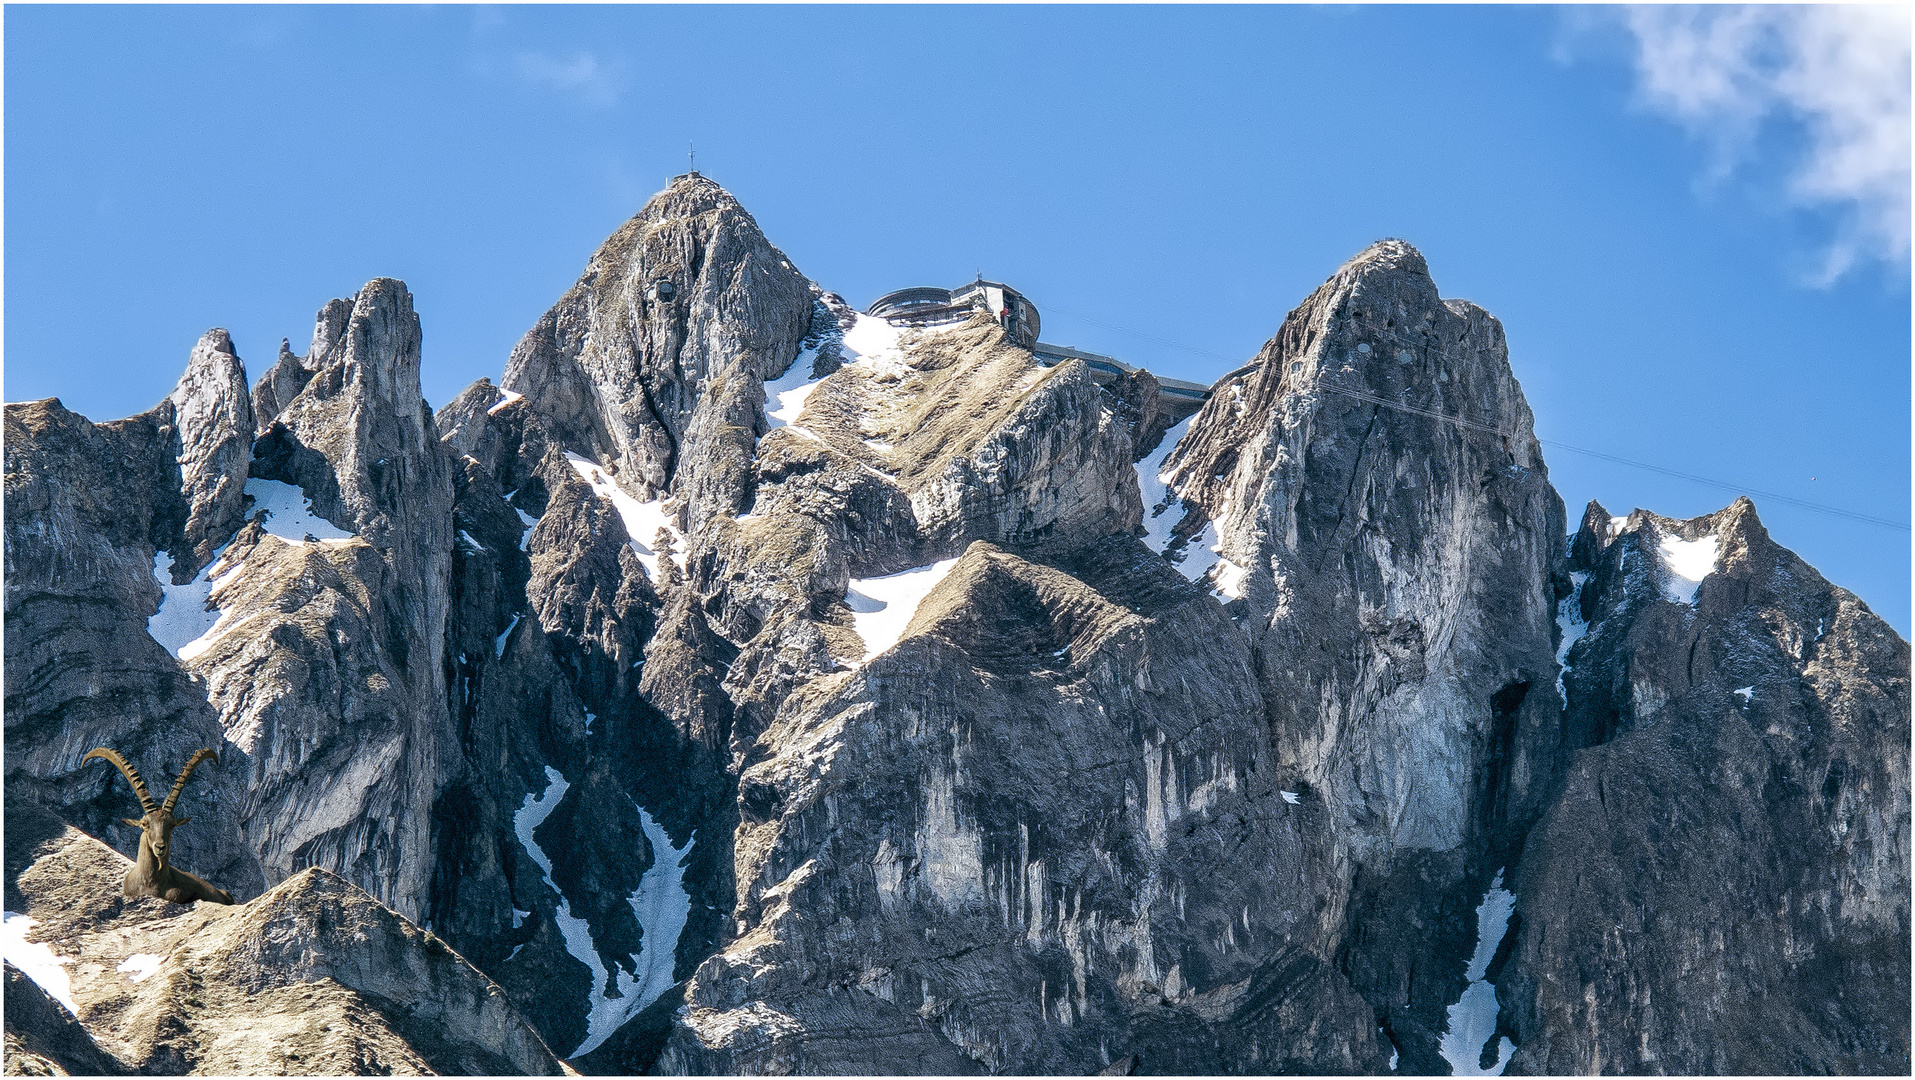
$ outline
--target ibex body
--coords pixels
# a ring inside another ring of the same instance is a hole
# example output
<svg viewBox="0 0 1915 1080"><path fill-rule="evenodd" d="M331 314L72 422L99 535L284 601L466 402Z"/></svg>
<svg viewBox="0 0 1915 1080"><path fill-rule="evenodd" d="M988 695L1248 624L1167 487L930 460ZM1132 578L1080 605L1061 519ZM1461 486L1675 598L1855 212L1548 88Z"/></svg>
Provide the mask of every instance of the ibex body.
<svg viewBox="0 0 1915 1080"><path fill-rule="evenodd" d="M144 813L143 819L121 819L126 824L142 830L138 858L124 879L123 892L126 897L155 896L178 904L200 900L229 905L235 902L229 893L170 864L170 839L174 829L189 822L192 818L175 818L172 812L189 777L202 761L210 759L217 765L219 760L211 749L203 749L196 753L179 775L164 804L156 804L135 769L115 751L102 747L88 753L82 761L98 757L115 765L125 775L140 800Z"/></svg>

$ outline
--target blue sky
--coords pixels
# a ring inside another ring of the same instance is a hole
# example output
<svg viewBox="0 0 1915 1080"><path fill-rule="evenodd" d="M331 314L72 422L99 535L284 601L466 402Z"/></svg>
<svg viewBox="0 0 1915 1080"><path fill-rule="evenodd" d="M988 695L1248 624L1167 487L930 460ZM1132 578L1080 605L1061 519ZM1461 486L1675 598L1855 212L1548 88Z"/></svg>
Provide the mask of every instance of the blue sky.
<svg viewBox="0 0 1915 1080"><path fill-rule="evenodd" d="M424 322L426 393L436 406L478 376L498 377L513 343L576 278L594 247L676 171L695 139L700 169L729 187L801 270L859 306L897 286L960 283L977 271L1015 284L1043 310L1044 337L1206 382L1251 356L1306 294L1372 239L1399 235L1420 246L1444 295L1469 298L1501 317L1542 438L1903 523L1909 522L1908 28L1788 9L1633 12L1522 8L1000 7L298 8L14 6L5 11L5 399L53 397L98 420L144 410L168 392L200 332L227 326L256 378L287 336L303 351L317 307L379 275L407 280ZM1757 498L1771 532L1908 634L1910 533ZM1553 480L1576 517L1587 499L1685 517L1723 507L1735 493L1545 446Z"/></svg>

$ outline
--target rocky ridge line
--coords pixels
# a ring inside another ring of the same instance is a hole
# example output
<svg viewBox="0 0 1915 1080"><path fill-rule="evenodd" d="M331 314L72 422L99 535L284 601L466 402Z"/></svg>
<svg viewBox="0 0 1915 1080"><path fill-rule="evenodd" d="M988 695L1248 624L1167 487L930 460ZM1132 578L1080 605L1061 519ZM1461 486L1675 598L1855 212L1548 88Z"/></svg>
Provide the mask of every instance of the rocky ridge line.
<svg viewBox="0 0 1915 1080"><path fill-rule="evenodd" d="M383 279L320 310L308 354L282 353L250 398L229 340L209 333L172 398L142 417L96 426L50 402L7 406L7 789L103 836L129 795L77 765L91 745L127 746L152 768L207 744L222 752L190 856L251 898L271 884L327 897L323 867L432 930L379 962L406 968L439 939L478 966L550 1046L591 1072L1420 1072L1459 1070L1450 1007L1480 973L1501 1002L1483 1059L1511 1039L1513 1071L1906 1068L1908 983L1907 948L1907 647L1862 605L1769 541L1747 504L1689 522L1592 510L1571 545L1497 321L1468 302L1442 298L1413 247L1385 240L1344 265L1196 415L1166 434L1147 373L1100 389L1076 360L1046 369L988 318L914 331L863 316L801 276L722 187L682 176L615 233L513 353L500 387L481 379L434 416L419 397L420 329L403 284ZM143 622L193 587L216 609L203 637L166 655ZM1476 909L1498 874L1515 889L1514 915L1479 974ZM1734 998L1727 1014L1680 1007L1695 979ZM403 1032L365 1036L384 1062L420 1052ZM1378 400L1473 420L1454 426Z"/></svg>

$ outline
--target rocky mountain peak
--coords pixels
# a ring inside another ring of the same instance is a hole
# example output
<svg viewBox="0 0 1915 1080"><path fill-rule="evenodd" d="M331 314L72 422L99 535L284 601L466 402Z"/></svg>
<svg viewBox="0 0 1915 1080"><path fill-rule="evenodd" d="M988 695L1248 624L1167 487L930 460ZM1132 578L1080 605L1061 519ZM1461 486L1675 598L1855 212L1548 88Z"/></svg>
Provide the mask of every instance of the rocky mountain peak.
<svg viewBox="0 0 1915 1080"><path fill-rule="evenodd" d="M530 400L528 405L562 446L601 463L618 485L642 502L672 493L682 463L693 458L711 467L688 470L701 490L683 492L698 514L736 509L743 494L741 474L724 464L750 451L746 443L762 426L762 382L785 371L812 327L814 299L809 283L766 239L728 192L701 176L680 177L609 238L592 257L579 281L517 346L501 386Z"/></svg>
<svg viewBox="0 0 1915 1080"><path fill-rule="evenodd" d="M1900 1071L1905 1053L1907 968L1877 969L1872 959L1906 951L1908 647L1860 602L1772 541L1748 498L1715 513L1679 520L1639 510L1620 518L1591 502L1571 549L1569 591L1561 605L1565 735L1582 750L1566 770L1562 792L1528 839L1515 905L1520 927L1513 960L1525 972L1508 979L1518 1068L1537 1072L1647 1071L1669 1053L1710 1072L1805 1071L1827 1062L1847 1071ZM1537 1036L1574 1008L1557 980L1571 967L1595 1000L1612 1000L1631 1039L1619 1040L1604 1028ZM1697 981L1716 987L1723 1010L1699 1026L1649 1004ZM1618 934L1614 952L1550 940L1600 909ZM1734 841L1712 842L1661 823L1706 822ZM1584 853L1599 835L1610 855L1594 867ZM1655 900L1629 898L1641 881L1657 881Z"/></svg>
<svg viewBox="0 0 1915 1080"><path fill-rule="evenodd" d="M431 522L434 515L413 510L450 503L449 469L420 389L421 332L409 290L396 279L374 279L349 302L335 300L322 309L316 321L314 348L299 364L308 376L299 392L276 414L256 451L258 475L300 486L323 517L384 547L386 533L405 522ZM445 541L444 528L431 528Z"/></svg>
<svg viewBox="0 0 1915 1080"><path fill-rule="evenodd" d="M189 512L183 530L184 550L175 553L171 570L175 583L189 581L211 559L213 550L236 530L241 520L247 468L255 426L245 367L236 353L227 330L216 328L204 334L191 353L186 370L169 397L180 444L177 459Z"/></svg>
<svg viewBox="0 0 1915 1080"><path fill-rule="evenodd" d="M675 219L691 217L714 211L729 215L739 215L755 226L755 221L731 193L709 177L694 172L674 177L667 187L651 197L633 219L653 224L666 224Z"/></svg>
<svg viewBox="0 0 1915 1080"><path fill-rule="evenodd" d="M1374 242L1349 260L1339 268L1338 277L1346 275L1359 279L1376 274L1400 274L1415 278L1429 278L1430 272L1426 261L1420 252L1408 241L1396 238L1386 238Z"/></svg>
<svg viewBox="0 0 1915 1080"><path fill-rule="evenodd" d="M1673 519L1639 509L1626 516L1611 516L1597 501L1589 503L1581 526L1570 542L1568 569L1580 577L1576 601L1582 620L1594 625L1611 613L1625 609L1636 611L1646 604L1666 604L1678 609L1737 609L1747 603L1746 588L1731 584L1766 579L1778 565L1797 560L1772 542L1751 501L1743 496L1721 511L1688 519ZM1716 594L1727 588L1734 592L1719 601Z"/></svg>
<svg viewBox="0 0 1915 1080"><path fill-rule="evenodd" d="M383 278L321 308L305 356L285 346L254 392L221 331L202 339L174 396L139 417L96 424L49 401L5 408L7 885L10 932L70 959L78 1027L10 982L8 1063L116 1061L145 1070L554 1072L555 1054L593 1073L1089 1073L1906 1070L1909 648L1862 604L1771 540L1748 500L1690 520L1590 506L1569 538L1499 322L1472 303L1443 298L1414 247L1382 240L1340 267L1189 415L1199 389L1018 338L988 312L862 314L800 274L722 186L688 173L617 230L513 350L499 383L481 378L432 416L418 394L423 332L404 284ZM228 911L120 899L130 794L81 755L103 744L158 772L214 746L174 858L243 901Z"/></svg>
<svg viewBox="0 0 1915 1080"><path fill-rule="evenodd" d="M327 365L329 358L342 342L355 305L351 299L336 299L327 303L318 313L308 352L303 356L292 353L287 340L283 339L277 361L260 380L254 390L254 410L257 423L263 431L306 386L314 372Z"/></svg>

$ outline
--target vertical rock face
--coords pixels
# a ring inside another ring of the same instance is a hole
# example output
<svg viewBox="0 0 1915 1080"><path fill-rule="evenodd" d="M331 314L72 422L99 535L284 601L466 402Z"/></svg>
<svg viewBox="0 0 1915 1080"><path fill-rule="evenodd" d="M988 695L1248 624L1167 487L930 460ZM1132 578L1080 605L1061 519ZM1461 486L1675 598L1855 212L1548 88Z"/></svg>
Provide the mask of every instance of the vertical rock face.
<svg viewBox="0 0 1915 1080"><path fill-rule="evenodd" d="M404 285L382 278L361 289L322 362L254 446L253 476L297 489L340 538L318 538L249 526L228 546L211 600L224 611L214 638L190 660L235 747L246 755L251 772L242 810L248 836L275 881L309 865L335 871L408 916L420 916L432 870L430 814L451 739L444 666L452 540L453 468L419 393L420 330ZM320 313L318 339L337 322L337 302Z"/></svg>
<svg viewBox="0 0 1915 1080"><path fill-rule="evenodd" d="M1469 910L1549 792L1560 751L1552 614L1563 521L1497 321L1467 301L1441 300L1419 253L1400 241L1383 241L1354 258L1292 314L1252 365L1224 379L1168 460L1165 479L1186 513L1177 531L1196 539L1185 561L1218 554L1210 575L1249 638L1278 759L1326 806L1342 881L1324 888L1352 891L1343 965L1382 1012L1409 1004L1390 1024L1415 1068L1432 1068L1443 1003L1460 992L1460 957L1422 957L1429 937L1466 940Z"/></svg>
<svg viewBox="0 0 1915 1080"><path fill-rule="evenodd" d="M133 792L115 770L83 756L98 745L118 749L160 787L200 748L224 745L218 717L175 659L146 630L175 568L199 556L246 479L243 456L235 468L231 419L244 417L245 373L217 331L202 341L173 395L145 414L97 425L63 408L57 399L6 406L6 588L5 709L7 791L55 807L69 819L133 852L139 835L118 820L142 815ZM181 804L196 820L174 836L177 862L242 894L263 885L258 857L242 840L236 811L242 786L239 770L211 767L201 770Z"/></svg>
<svg viewBox="0 0 1915 1080"><path fill-rule="evenodd" d="M1324 795L1358 858L1382 864L1397 850L1451 851L1503 816L1496 811L1536 801L1519 767L1507 793L1471 790L1497 740L1523 742L1553 709L1548 687L1553 673L1551 572L1561 543L1563 512L1546 474L1497 321L1472 304L1440 299L1420 255L1400 241L1385 241L1359 255L1293 313L1252 367L1222 383L1168 463L1172 485L1193 512L1185 527L1211 521L1221 557L1210 578L1242 604L1237 620L1252 634L1279 744ZM1505 692L1516 732L1492 731L1492 698ZM1469 427L1428 414L1467 419Z"/></svg>
<svg viewBox="0 0 1915 1080"><path fill-rule="evenodd" d="M1363 1004L1307 945L1322 812L1280 798L1243 648L1214 602L1129 538L1117 534L1049 566L976 542L921 604L899 643L854 671L822 676L787 696L741 778L736 936L691 979L687 1014L660 1062L669 1071L842 1073L895 1068L947 1072L1096 1072L1127 1056L1158 1072L1378 1069L1387 1055ZM1181 644L1201 639L1223 646L1194 656Z"/></svg>
<svg viewBox="0 0 1915 1080"><path fill-rule="evenodd" d="M1906 1072L1909 1041L1909 648L1860 602L1771 541L1746 498L1722 512L1684 521L1641 512L1614 519L1593 503L1574 542L1572 622L1587 633L1567 651L1570 723L1592 747L1575 757L1561 795L1528 841L1517 890L1518 926L1502 996L1518 1047L1512 1070L1555 1073Z"/></svg>
<svg viewBox="0 0 1915 1080"><path fill-rule="evenodd" d="M310 990L339 1031L309 1036L304 1066L549 1070L541 1045L591 1072L1438 1073L1479 1065L1461 1032L1514 1040L1514 1071L1900 1071L1908 1061L1908 648L1859 603L1768 540L1747 503L1691 522L1591 510L1565 555L1565 526L1495 319L1440 294L1411 246L1385 240L1341 267L1192 418L1167 431L1148 372L1099 387L1081 361L1046 368L989 318L912 330L859 314L800 275L723 189L696 174L678 178L610 238L514 351L499 386L481 379L434 415L420 398L421 329L404 284L382 278L320 309L306 354L281 353L253 392L224 332L202 338L174 395L140 417L96 425L50 401L6 406L6 755L10 821L38 806L131 852L126 784L80 755L109 744L156 774L213 745L176 858L253 903L222 933L192 914L193 959L288 1001ZM82 1020L102 1047L270 1072L296 1063L228 1053L218 1016L149 1031L156 995L102 977ZM447 1042L383 1000L413 974L444 991ZM151 926L118 909L72 942L93 964ZM1516 894L1508 931L1474 915L1497 874ZM367 930L378 962L361 968L340 919ZM9 905L26 875L9 830ZM311 956L259 942L313 937ZM1452 1019L1493 995L1500 1012Z"/></svg>
<svg viewBox="0 0 1915 1080"><path fill-rule="evenodd" d="M189 507L182 538L188 548L173 558L172 577L175 584L190 580L212 557L213 550L239 527L242 518L245 483L254 430L254 415L247 392L246 373L226 331L217 328L205 334L194 349L185 374L166 402L171 405L179 443L178 464L181 476L181 493Z"/></svg>

